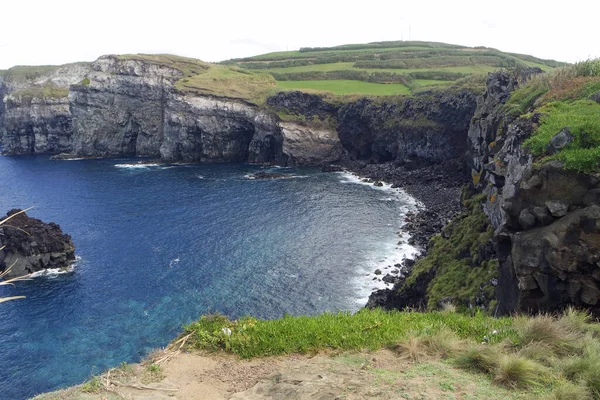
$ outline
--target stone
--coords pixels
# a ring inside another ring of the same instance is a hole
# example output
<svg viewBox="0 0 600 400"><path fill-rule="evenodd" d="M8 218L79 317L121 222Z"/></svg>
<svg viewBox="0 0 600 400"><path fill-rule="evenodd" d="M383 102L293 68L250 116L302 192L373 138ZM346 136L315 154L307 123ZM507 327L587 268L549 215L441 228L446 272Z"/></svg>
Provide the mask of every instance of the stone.
<svg viewBox="0 0 600 400"><path fill-rule="evenodd" d="M547 147L547 152L552 155L560 151L573 141L574 138L570 131L568 127L565 127L558 133L551 138L549 143Z"/></svg>
<svg viewBox="0 0 600 400"><path fill-rule="evenodd" d="M597 280L598 281L600 281L600 269L596 269L592 274L593 278Z"/></svg>
<svg viewBox="0 0 600 400"><path fill-rule="evenodd" d="M376 274L374 275L381 275L382 273L381 269L376 269L374 273Z"/></svg>
<svg viewBox="0 0 600 400"><path fill-rule="evenodd" d="M547 207L543 207L537 206L532 208L532 213L535 217L542 225L546 225L552 223L553 219L549 212Z"/></svg>
<svg viewBox="0 0 600 400"><path fill-rule="evenodd" d="M518 286L520 290L531 290L535 289L539 286L538 285L535 279L531 276L526 276L522 277L519 277L518 282Z"/></svg>
<svg viewBox="0 0 600 400"><path fill-rule="evenodd" d="M589 99L598 103L600 103L600 92L596 92L598 93L592 94L589 98Z"/></svg>
<svg viewBox="0 0 600 400"><path fill-rule="evenodd" d="M545 204L553 217L562 217L566 215L568 211L569 205L565 203L560 201L555 200L553 201L547 201Z"/></svg>
<svg viewBox="0 0 600 400"><path fill-rule="evenodd" d="M583 198L583 201L584 205L588 206L594 204L599 204L600 206L600 188L595 188L588 191Z"/></svg>
<svg viewBox="0 0 600 400"><path fill-rule="evenodd" d="M379 181L376 181L374 184L374 186L378 187L382 187L383 185L383 183Z"/></svg>
<svg viewBox="0 0 600 400"><path fill-rule="evenodd" d="M527 209L525 209L521 211L521 212L518 219L519 223L524 230L530 229L531 228L535 225L536 221L536 220L535 216Z"/></svg>
<svg viewBox="0 0 600 400"><path fill-rule="evenodd" d="M597 283L592 282L588 281L584 281L582 286L581 293L581 299L585 304L595 306L593 305L597 305L600 300L600 290Z"/></svg>

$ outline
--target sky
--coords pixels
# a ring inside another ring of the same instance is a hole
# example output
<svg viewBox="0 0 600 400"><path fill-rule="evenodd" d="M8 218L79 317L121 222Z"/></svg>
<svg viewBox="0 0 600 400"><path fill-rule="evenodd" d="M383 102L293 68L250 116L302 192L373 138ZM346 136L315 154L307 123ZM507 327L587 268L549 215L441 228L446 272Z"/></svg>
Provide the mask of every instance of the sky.
<svg viewBox="0 0 600 400"><path fill-rule="evenodd" d="M45 65L94 60L104 54L147 53L168 53L196 58L211 62L303 47L313 47L392 40L411 40L434 41L471 46L493 47L503 51L530 54L538 57L570 62L599 57L597 18L600 4L593 0L572 0L567 2L530 0L476 1L467 0L447 1L419 0L415 1L349 0L342 1L312 0L291 1L249 0L244 1L118 0L89 1L85 0L29 0L5 2L0 9L0 70L16 65Z"/></svg>

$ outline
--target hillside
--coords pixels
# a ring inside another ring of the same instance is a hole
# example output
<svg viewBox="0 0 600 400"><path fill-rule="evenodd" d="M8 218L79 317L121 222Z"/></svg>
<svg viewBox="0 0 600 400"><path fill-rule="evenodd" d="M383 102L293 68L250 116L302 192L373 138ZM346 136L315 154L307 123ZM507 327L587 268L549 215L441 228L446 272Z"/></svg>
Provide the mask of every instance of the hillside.
<svg viewBox="0 0 600 400"><path fill-rule="evenodd" d="M277 81L277 87L284 89L327 91L337 94L371 94L375 95L408 94L437 86L446 86L473 75L480 75L502 68L515 68L538 67L546 71L566 64L551 60L546 60L527 55L501 52L495 49L483 47L469 47L433 42L407 41L365 43L323 48L302 48L297 51L275 52L256 56L225 61L223 64L234 65L251 70L269 72Z"/></svg>

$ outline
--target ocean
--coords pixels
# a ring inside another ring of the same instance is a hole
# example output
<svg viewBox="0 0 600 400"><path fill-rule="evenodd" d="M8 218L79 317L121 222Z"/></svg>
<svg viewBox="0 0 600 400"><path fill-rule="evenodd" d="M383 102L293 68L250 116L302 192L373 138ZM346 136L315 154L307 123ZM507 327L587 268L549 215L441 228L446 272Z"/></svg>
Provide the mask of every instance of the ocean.
<svg viewBox="0 0 600 400"><path fill-rule="evenodd" d="M35 207L27 214L47 222L57 222L75 243L77 260L71 273L43 275L11 287L0 286L0 296L23 295L27 298L0 304L0 387L2 398L20 400L47 391L83 382L92 375L124 362L137 362L152 350L164 346L182 331L182 327L207 313L220 313L233 318L248 315L265 318L339 311L355 311L364 306L371 291L385 286L374 270L391 271L396 263L415 254L417 250L406 243L407 234L401 229L405 215L416 208L415 201L400 190L366 184L349 173L323 173L313 168L270 168L241 164L195 165L140 164L138 159L118 159L55 161L46 156L0 157L0 213L15 208ZM259 170L285 175L278 179L250 179Z"/></svg>

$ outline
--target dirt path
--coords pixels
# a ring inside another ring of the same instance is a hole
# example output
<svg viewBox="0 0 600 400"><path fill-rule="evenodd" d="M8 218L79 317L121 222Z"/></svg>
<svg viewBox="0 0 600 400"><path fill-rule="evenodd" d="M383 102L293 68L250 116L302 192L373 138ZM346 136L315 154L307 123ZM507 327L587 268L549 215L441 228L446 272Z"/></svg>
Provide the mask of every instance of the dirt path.
<svg viewBox="0 0 600 400"><path fill-rule="evenodd" d="M375 352L320 353L314 356L299 355L259 358L252 360L241 360L235 356L222 353L179 353L159 363L160 367L154 367L150 364L126 365L109 371L96 381L96 386L88 384L39 396L38 400L69 400L82 399L110 400L117 399L146 400L218 400L222 399L241 400L273 399L278 400L312 399L318 400L410 399L503 399L521 398L518 393L510 392L493 385L484 377L467 373L453 368L450 364L435 360L418 363L412 363L387 350L380 350ZM166 356L159 353L153 356L154 362ZM98 389L95 393L85 392L91 389Z"/></svg>

